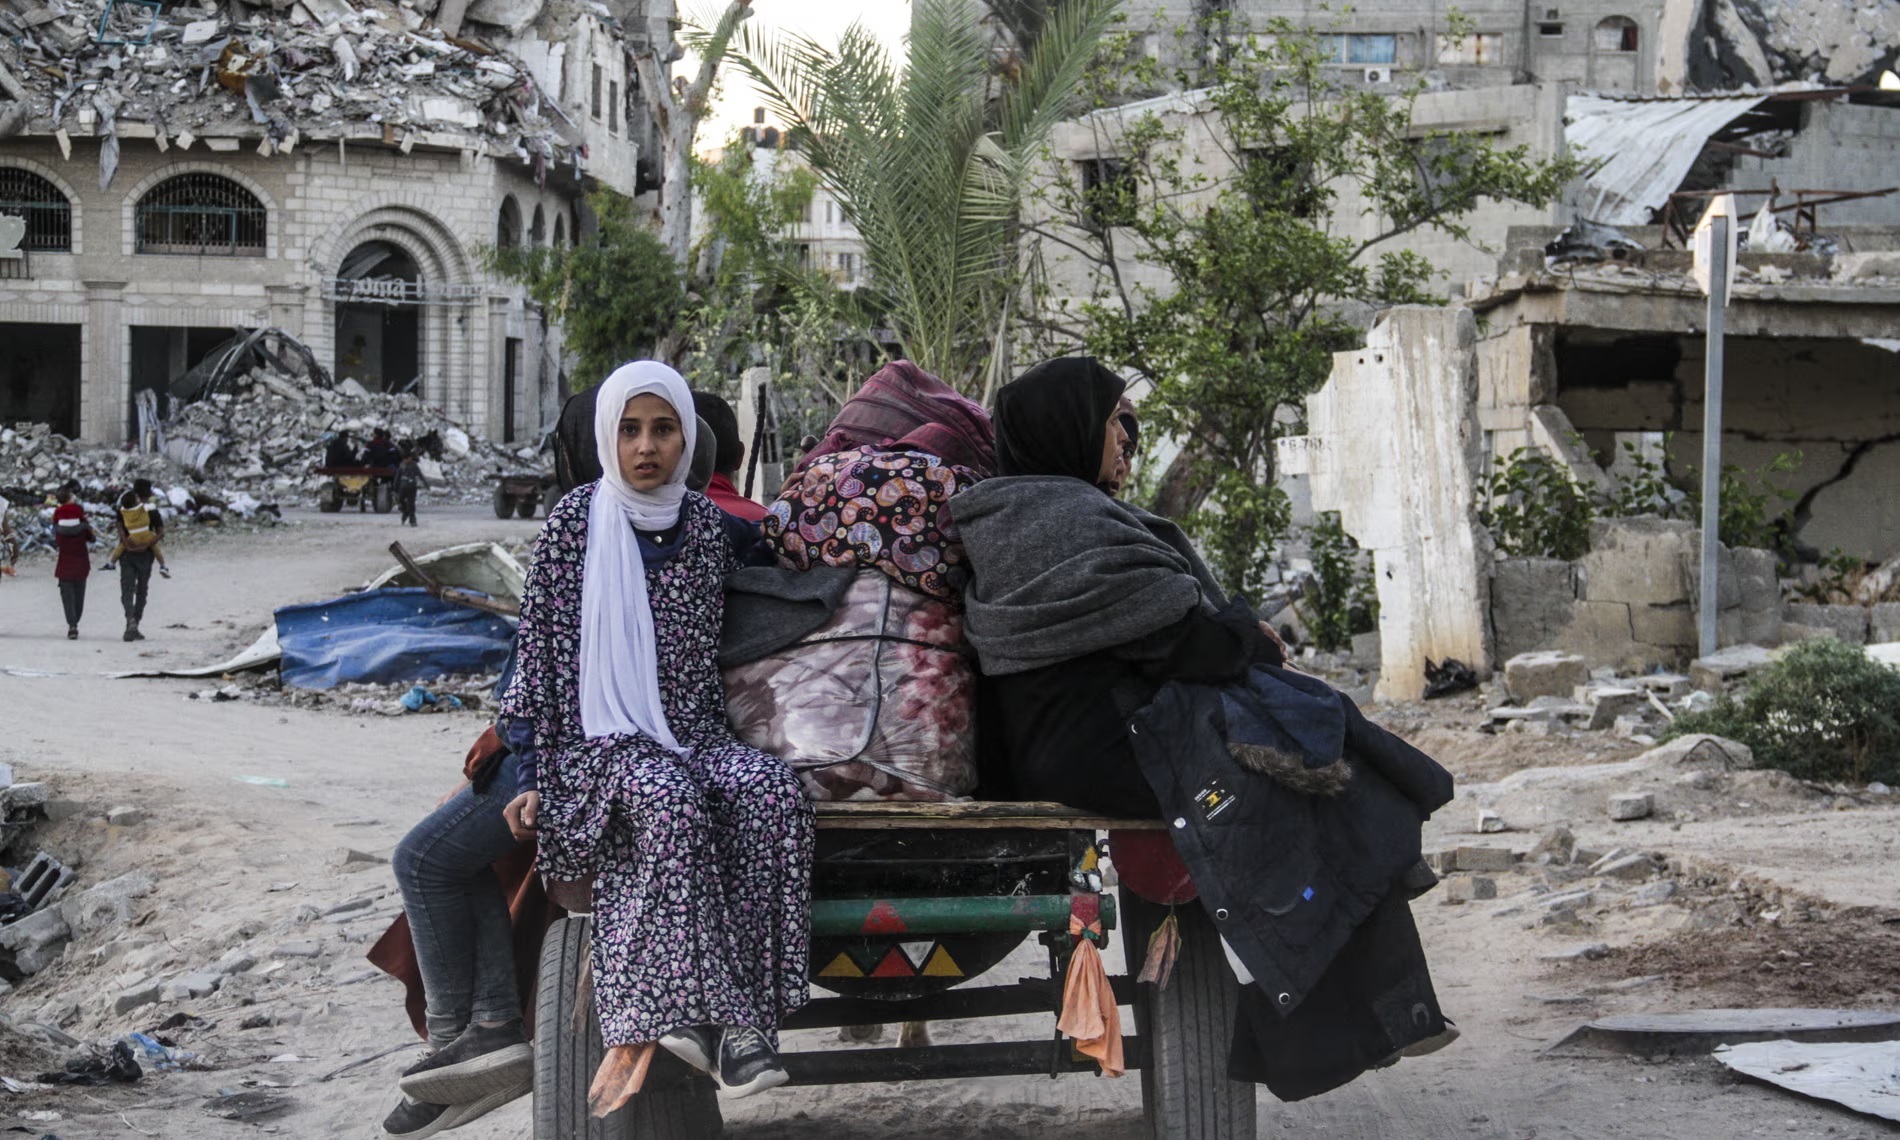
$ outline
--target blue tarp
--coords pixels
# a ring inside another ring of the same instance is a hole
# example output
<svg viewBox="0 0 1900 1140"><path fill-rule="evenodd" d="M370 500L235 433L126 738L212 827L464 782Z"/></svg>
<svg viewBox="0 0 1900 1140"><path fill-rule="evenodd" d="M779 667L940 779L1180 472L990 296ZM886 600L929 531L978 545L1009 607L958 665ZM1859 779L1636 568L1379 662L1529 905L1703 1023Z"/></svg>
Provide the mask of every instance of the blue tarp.
<svg viewBox="0 0 1900 1140"><path fill-rule="evenodd" d="M376 590L322 602L283 607L275 612L277 635L282 648L281 677L286 686L325 690L349 682L386 683L429 680L447 675L498 672L510 656L516 626L505 618L439 600L420 587Z"/></svg>

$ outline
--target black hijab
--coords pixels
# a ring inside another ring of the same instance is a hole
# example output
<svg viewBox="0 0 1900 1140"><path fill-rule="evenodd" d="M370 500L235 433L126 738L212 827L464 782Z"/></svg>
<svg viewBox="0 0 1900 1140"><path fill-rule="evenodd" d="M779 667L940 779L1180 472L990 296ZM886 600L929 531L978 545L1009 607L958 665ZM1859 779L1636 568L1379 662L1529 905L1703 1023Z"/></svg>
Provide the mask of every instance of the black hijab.
<svg viewBox="0 0 1900 1140"><path fill-rule="evenodd" d="M1126 384L1093 357L1062 357L1040 363L997 391L995 412L996 450L1000 475L1048 475L1072 477L1094 485L1100 472L1108 419L1115 411Z"/></svg>

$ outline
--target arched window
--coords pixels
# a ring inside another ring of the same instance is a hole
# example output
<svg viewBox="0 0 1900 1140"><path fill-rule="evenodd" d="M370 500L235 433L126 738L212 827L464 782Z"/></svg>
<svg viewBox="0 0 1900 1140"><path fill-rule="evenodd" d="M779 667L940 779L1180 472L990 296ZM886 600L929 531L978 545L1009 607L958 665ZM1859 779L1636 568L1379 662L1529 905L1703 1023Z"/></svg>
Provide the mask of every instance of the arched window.
<svg viewBox="0 0 1900 1140"><path fill-rule="evenodd" d="M565 215L557 214L555 221L552 244L556 248L564 247L567 241Z"/></svg>
<svg viewBox="0 0 1900 1140"><path fill-rule="evenodd" d="M157 184L138 201L135 210L135 252L142 254L187 254L205 256L263 256L266 251L266 210L258 198L242 185L229 178L207 172L176 175Z"/></svg>
<svg viewBox="0 0 1900 1140"><path fill-rule="evenodd" d="M529 233L529 246L538 248L544 245L546 240L546 229L544 208L539 203L534 208Z"/></svg>
<svg viewBox="0 0 1900 1140"><path fill-rule="evenodd" d="M71 252L71 203L55 184L34 172L15 167L0 167L0 213L22 217L27 225L19 249L35 252Z"/></svg>
<svg viewBox="0 0 1900 1140"><path fill-rule="evenodd" d="M503 200L498 215L496 238L496 246L501 249L511 249L519 246L522 234L522 224L520 208L513 195L506 195Z"/></svg>
<svg viewBox="0 0 1900 1140"><path fill-rule="evenodd" d="M1610 16L1598 23L1595 30L1595 47L1601 52L1633 53L1639 50L1639 30L1635 20L1622 16Z"/></svg>

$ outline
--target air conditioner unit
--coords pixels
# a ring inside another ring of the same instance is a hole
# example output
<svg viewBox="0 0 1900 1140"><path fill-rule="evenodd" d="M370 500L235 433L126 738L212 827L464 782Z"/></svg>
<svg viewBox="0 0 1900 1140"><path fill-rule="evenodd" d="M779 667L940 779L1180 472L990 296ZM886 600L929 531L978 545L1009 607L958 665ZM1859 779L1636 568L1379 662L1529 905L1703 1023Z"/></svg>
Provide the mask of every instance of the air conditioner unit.
<svg viewBox="0 0 1900 1140"><path fill-rule="evenodd" d="M1364 82L1369 85L1390 83L1392 79L1392 69L1388 67L1369 67L1364 69L1363 76Z"/></svg>

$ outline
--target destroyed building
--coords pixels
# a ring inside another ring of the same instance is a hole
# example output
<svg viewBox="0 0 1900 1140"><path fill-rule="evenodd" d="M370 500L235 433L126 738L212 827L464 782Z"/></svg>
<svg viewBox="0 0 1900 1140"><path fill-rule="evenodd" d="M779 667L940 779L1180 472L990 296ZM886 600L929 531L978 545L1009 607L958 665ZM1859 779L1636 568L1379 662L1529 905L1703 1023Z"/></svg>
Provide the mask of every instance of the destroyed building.
<svg viewBox="0 0 1900 1140"><path fill-rule="evenodd" d="M1603 496L1635 455L1646 456L1679 479L1700 464L1706 299L1690 277L1691 254L1666 247L1664 227L1625 230L1621 258L1561 263L1543 247L1564 248L1556 230L1518 230L1496 280L1474 283L1468 303L1440 310L1399 309L1382 317L1362 350L1338 354L1331 382L1308 403L1310 435L1283 448L1283 463L1310 477L1314 507L1340 511L1345 528L1373 552L1380 605L1384 695L1417 696L1425 658L1493 663L1532 649L1564 649L1599 665L1638 669L1683 665L1696 650L1698 543L1694 522L1649 518L1598 518L1582 559L1500 558L1479 518L1495 461L1527 447L1555 460L1576 483ZM1900 342L1900 226L1842 226L1807 251L1743 252L1727 318L1723 462L1756 471L1774 456L1798 456L1785 478L1793 501L1787 542L1811 555L1836 550L1877 563L1900 553ZM1846 605L1810 605L1787 592L1773 551L1723 548L1718 606L1721 645L1766 644L1823 634L1856 643L1900 637L1900 608L1872 597Z"/></svg>
<svg viewBox="0 0 1900 1140"><path fill-rule="evenodd" d="M0 0L0 216L1 240L0 308L0 423L29 420L95 443L118 444L136 433L138 393L168 386L239 329L275 327L306 343L336 381L353 379L372 392L410 393L498 443L534 437L561 392L559 332L519 286L499 280L485 267L487 249L575 244L589 224L584 195L599 185L630 195L654 190L651 127L634 83L630 52L645 50L648 6L562 0L317 0L170 6L143 0Z"/></svg>

